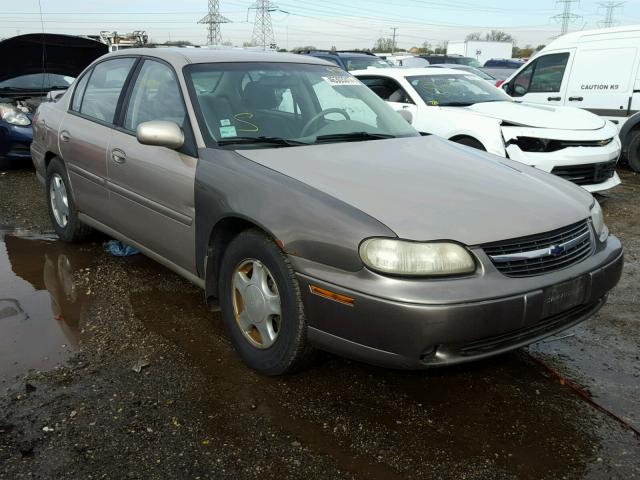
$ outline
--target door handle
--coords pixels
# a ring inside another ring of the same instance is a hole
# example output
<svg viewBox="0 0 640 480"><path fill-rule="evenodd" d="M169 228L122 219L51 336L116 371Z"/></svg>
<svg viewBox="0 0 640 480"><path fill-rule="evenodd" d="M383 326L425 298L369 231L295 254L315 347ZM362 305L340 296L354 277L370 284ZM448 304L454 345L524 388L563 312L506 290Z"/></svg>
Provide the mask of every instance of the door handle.
<svg viewBox="0 0 640 480"><path fill-rule="evenodd" d="M547 100L550 101L561 101L562 99L562 98L558 96L556 97L548 97Z"/></svg>
<svg viewBox="0 0 640 480"><path fill-rule="evenodd" d="M114 162L120 164L124 164L126 161L126 154L124 151L117 149L113 149L111 152L111 157Z"/></svg>
<svg viewBox="0 0 640 480"><path fill-rule="evenodd" d="M569 97L568 100L571 101L583 101L583 97Z"/></svg>
<svg viewBox="0 0 640 480"><path fill-rule="evenodd" d="M60 140L64 142L69 142L71 138L70 134L66 131L62 131L59 135Z"/></svg>

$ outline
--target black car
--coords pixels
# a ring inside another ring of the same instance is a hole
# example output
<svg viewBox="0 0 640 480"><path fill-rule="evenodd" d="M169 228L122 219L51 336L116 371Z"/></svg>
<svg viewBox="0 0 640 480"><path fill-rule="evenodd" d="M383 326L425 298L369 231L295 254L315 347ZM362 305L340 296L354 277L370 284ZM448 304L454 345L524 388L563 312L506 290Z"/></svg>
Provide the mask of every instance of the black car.
<svg viewBox="0 0 640 480"><path fill-rule="evenodd" d="M0 168L5 169L31 161L30 146L32 139L32 123L35 111L39 104L48 97L55 101L55 92L66 90L72 83L77 75L91 62L108 51L107 45L83 37L57 34L33 33L8 38L0 42L0 57L3 61L0 65Z"/></svg>
<svg viewBox="0 0 640 480"><path fill-rule="evenodd" d="M431 54L432 55L420 55L421 58L428 60L431 65L444 63L449 64L456 64L469 66L478 68L482 65L475 59L470 57L466 57L461 55Z"/></svg>
<svg viewBox="0 0 640 480"><path fill-rule="evenodd" d="M490 59L485 62L484 68L503 68L518 69L525 63L521 60L517 59Z"/></svg>
<svg viewBox="0 0 640 480"><path fill-rule="evenodd" d="M334 63L346 71L359 70L365 70L368 68L389 68L391 65L371 52L361 51L345 51L323 50L299 50L292 53L308 55L323 59Z"/></svg>

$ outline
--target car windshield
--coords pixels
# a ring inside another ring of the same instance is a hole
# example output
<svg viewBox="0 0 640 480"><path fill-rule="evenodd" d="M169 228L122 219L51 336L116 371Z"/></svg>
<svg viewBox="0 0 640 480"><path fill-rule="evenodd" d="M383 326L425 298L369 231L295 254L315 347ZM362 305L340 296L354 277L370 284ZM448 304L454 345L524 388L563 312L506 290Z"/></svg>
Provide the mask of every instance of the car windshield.
<svg viewBox="0 0 640 480"><path fill-rule="evenodd" d="M346 141L357 141L381 138L417 136L417 131L375 94L354 77L340 68L313 64L283 63L213 63L209 64L196 64L185 67L185 76L204 136L209 146L220 147L232 145L239 148L257 148Z"/></svg>
<svg viewBox="0 0 640 480"><path fill-rule="evenodd" d="M9 90L46 91L58 89L67 89L73 82L75 77L46 73L38 73L36 74L29 74L16 77L0 82L0 90L5 89Z"/></svg>
<svg viewBox="0 0 640 480"><path fill-rule="evenodd" d="M390 64L380 58L373 56L364 56L360 57L342 57L348 71L363 70L369 68L390 68Z"/></svg>
<svg viewBox="0 0 640 480"><path fill-rule="evenodd" d="M478 103L502 101L513 101L506 93L472 74L442 74L440 75L432 75L412 76L407 78L416 91L428 106L468 106Z"/></svg>

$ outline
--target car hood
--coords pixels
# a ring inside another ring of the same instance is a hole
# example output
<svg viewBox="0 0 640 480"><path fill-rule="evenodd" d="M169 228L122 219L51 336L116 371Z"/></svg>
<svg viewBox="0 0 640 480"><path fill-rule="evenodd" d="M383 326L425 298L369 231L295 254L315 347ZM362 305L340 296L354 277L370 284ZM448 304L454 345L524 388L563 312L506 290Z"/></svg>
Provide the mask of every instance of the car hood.
<svg viewBox="0 0 640 480"><path fill-rule="evenodd" d="M9 38L0 42L0 82L12 78L24 75L44 72L77 77L82 70L97 58L108 52L108 48L105 44L83 37L69 35L36 33L17 36Z"/></svg>
<svg viewBox="0 0 640 480"><path fill-rule="evenodd" d="M532 168L436 137L431 136L282 148L236 151L241 155L257 163L300 181L360 210L384 224L402 238L416 240L449 239L472 245L528 235L556 229L587 218L592 199L589 193L559 178ZM327 218L327 229L331 220Z"/></svg>
<svg viewBox="0 0 640 480"><path fill-rule="evenodd" d="M596 115L581 109L569 107L558 107L545 105L506 101L492 102L478 103L464 108L480 114L520 126L526 126L549 129L594 130L602 128L605 124L604 120Z"/></svg>

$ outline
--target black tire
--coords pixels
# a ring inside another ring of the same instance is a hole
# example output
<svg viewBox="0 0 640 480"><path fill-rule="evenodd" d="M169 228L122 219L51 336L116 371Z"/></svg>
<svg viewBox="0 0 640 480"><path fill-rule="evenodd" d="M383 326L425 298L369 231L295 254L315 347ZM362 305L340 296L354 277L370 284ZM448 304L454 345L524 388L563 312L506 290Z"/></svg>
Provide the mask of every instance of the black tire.
<svg viewBox="0 0 640 480"><path fill-rule="evenodd" d="M627 162L630 168L635 172L640 172L640 129L636 129L628 134L629 136L629 141L627 151Z"/></svg>
<svg viewBox="0 0 640 480"><path fill-rule="evenodd" d="M461 137L454 139L451 140L457 143L471 147L482 151L486 151L486 150L482 143L474 138L465 136L466 137Z"/></svg>
<svg viewBox="0 0 640 480"><path fill-rule="evenodd" d="M63 162L57 156L51 160L46 170L45 193L47 207L50 219L55 231L61 240L70 243L78 243L86 240L95 232L92 228L82 223L78 218L78 214L74 200L71 194L71 190L66 169ZM51 196L51 183L54 178L60 178L64 184L68 208L65 225L61 224L56 218L53 208Z"/></svg>
<svg viewBox="0 0 640 480"><path fill-rule="evenodd" d="M293 373L307 367L315 356L315 349L309 345L307 338L307 326L299 286L292 268L287 258L269 237L257 229L250 229L242 232L234 238L225 251L220 270L219 283L219 300L223 318L235 348L246 365L263 374L272 376ZM236 319L234 307L235 288L233 279L236 268L249 259L254 259L266 266L276 284L280 298L281 312L277 337L269 348L257 348L246 338Z"/></svg>

